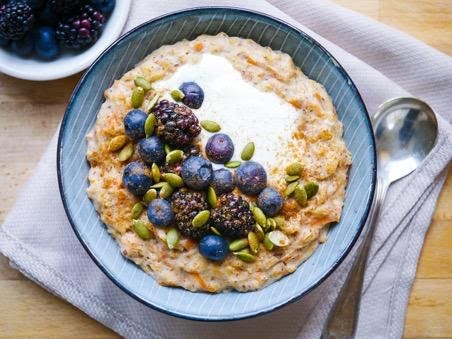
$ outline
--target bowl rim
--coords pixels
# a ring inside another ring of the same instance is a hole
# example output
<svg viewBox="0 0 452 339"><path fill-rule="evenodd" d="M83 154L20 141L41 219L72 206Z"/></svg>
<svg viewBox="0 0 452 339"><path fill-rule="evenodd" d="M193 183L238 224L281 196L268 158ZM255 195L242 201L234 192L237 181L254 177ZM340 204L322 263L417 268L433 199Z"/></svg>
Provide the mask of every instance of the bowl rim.
<svg viewBox="0 0 452 339"><path fill-rule="evenodd" d="M377 159L375 138L368 110L355 84L343 67L329 51L316 40L300 29L282 19L258 11L232 6L200 6L171 12L151 19L135 27L116 40L98 56L91 66L86 70L78 82L72 93L61 124L58 137L57 152L57 173L59 190L65 212L73 230L85 250L94 262L111 281L125 293L146 306L165 314L188 320L207 322L226 322L246 319L264 315L279 309L301 299L316 288L332 274L350 253L362 232L368 218L370 210L374 200L377 174ZM89 74L98 62L120 42L139 30L160 20L174 16L211 10L228 10L232 12L247 13L264 17L289 28L311 42L330 58L338 66L338 70L348 82L349 86L365 111L365 123L371 132L370 137L373 150L373 165L370 192L364 213L360 220L358 229L349 245L345 249L342 255L328 268L323 276L305 291L279 304L273 305L259 311L232 318L210 318L199 316L194 316L166 309L155 305L124 286L103 264L100 258L96 256L82 237L72 217L65 194L63 183L61 166L62 150L62 143L67 120L78 92Z"/></svg>

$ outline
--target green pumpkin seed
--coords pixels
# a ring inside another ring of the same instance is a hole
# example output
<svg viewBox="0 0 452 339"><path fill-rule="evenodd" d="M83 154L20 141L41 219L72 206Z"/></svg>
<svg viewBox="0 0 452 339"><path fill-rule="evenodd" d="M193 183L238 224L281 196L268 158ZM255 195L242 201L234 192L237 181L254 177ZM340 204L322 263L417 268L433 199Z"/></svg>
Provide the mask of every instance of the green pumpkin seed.
<svg viewBox="0 0 452 339"><path fill-rule="evenodd" d="M183 180L179 175L172 173L166 173L162 175L162 179L168 183L174 188L179 188L183 186L184 184Z"/></svg>
<svg viewBox="0 0 452 339"><path fill-rule="evenodd" d="M299 175L300 173L303 169L303 165L299 162L295 162L286 167L286 173L290 176Z"/></svg>
<svg viewBox="0 0 452 339"><path fill-rule="evenodd" d="M202 210L204 211L200 211L193 219L192 222L192 226L196 228L197 228L201 227L207 223L210 217L210 211L208 210Z"/></svg>
<svg viewBox="0 0 452 339"><path fill-rule="evenodd" d="M137 87L141 87L142 88L146 91L150 90L151 88L151 83L148 81L143 77L139 76L134 79L134 82Z"/></svg>
<svg viewBox="0 0 452 339"><path fill-rule="evenodd" d="M276 225L277 225L275 220L272 218L268 218L266 224L266 228L264 229L269 230L274 230L276 229Z"/></svg>
<svg viewBox="0 0 452 339"><path fill-rule="evenodd" d="M229 250L233 252L241 250L245 248L249 245L248 239L246 238L241 238L243 239L239 239L232 241L229 245Z"/></svg>
<svg viewBox="0 0 452 339"><path fill-rule="evenodd" d="M157 193L156 189L152 189L152 188L148 190L143 197L143 201L146 203L150 203L153 200L157 198Z"/></svg>
<svg viewBox="0 0 452 339"><path fill-rule="evenodd" d="M213 233L219 236L222 236L220 232L214 227L210 227L210 229L212 232Z"/></svg>
<svg viewBox="0 0 452 339"><path fill-rule="evenodd" d="M153 163L151 167L152 178L155 183L159 183L160 181L161 175L160 170L157 164L155 163Z"/></svg>
<svg viewBox="0 0 452 339"><path fill-rule="evenodd" d="M254 142L248 142L250 143L246 144L241 153L241 159L245 161L249 160L253 157L255 149L255 147Z"/></svg>
<svg viewBox="0 0 452 339"><path fill-rule="evenodd" d="M284 217L280 216L276 216L275 218L274 216L274 219L276 223L277 228L283 229L285 226L285 221Z"/></svg>
<svg viewBox="0 0 452 339"><path fill-rule="evenodd" d="M173 164L179 162L183 159L183 151L179 150L173 150L166 155L166 162L169 164Z"/></svg>
<svg viewBox="0 0 452 339"><path fill-rule="evenodd" d="M172 148L167 144L165 144L164 147L165 153L168 154L172 151Z"/></svg>
<svg viewBox="0 0 452 339"><path fill-rule="evenodd" d="M149 240L151 237L151 233L147 227L146 228L146 223L142 220L133 220L133 228L136 233L141 239L145 240Z"/></svg>
<svg viewBox="0 0 452 339"><path fill-rule="evenodd" d="M284 192L284 195L287 197L291 195L294 191L298 184L298 182L294 182L290 183L287 187Z"/></svg>
<svg viewBox="0 0 452 339"><path fill-rule="evenodd" d="M266 217L262 210L259 207L255 206L252 211L254 218L257 223L263 227L267 226L266 225Z"/></svg>
<svg viewBox="0 0 452 339"><path fill-rule="evenodd" d="M250 263L254 262L256 259L257 258L253 255L249 253L240 251L241 252L233 252L234 255L241 260L245 262Z"/></svg>
<svg viewBox="0 0 452 339"><path fill-rule="evenodd" d="M147 100L144 106L145 108L144 107L145 112L149 113L154 107L157 103L160 97L158 94L156 94L149 100Z"/></svg>
<svg viewBox="0 0 452 339"><path fill-rule="evenodd" d="M151 186L150 187L150 188L159 189L160 189L165 186L168 185L166 182L160 182L155 184Z"/></svg>
<svg viewBox="0 0 452 339"><path fill-rule="evenodd" d="M144 209L144 205L140 202L137 202L132 208L131 215L131 219L138 219L142 213Z"/></svg>
<svg viewBox="0 0 452 339"><path fill-rule="evenodd" d="M163 199L166 199L170 197L174 191L174 189L170 184L166 183L164 183L164 184L161 188L159 193L159 197Z"/></svg>
<svg viewBox="0 0 452 339"><path fill-rule="evenodd" d="M257 236L254 232L250 231L248 234L248 239L250 250L253 254L257 254L259 250L259 241Z"/></svg>
<svg viewBox="0 0 452 339"><path fill-rule="evenodd" d="M298 175L295 175L291 176L286 176L285 179L286 182L289 183L296 181L300 178Z"/></svg>
<svg viewBox="0 0 452 339"><path fill-rule="evenodd" d="M304 187L298 184L294 191L294 198L300 206L304 207L307 206L307 193Z"/></svg>
<svg viewBox="0 0 452 339"><path fill-rule="evenodd" d="M125 145L127 141L127 137L124 135L118 135L120 136L113 137L110 142L108 148L108 149L110 152L114 152L119 150Z"/></svg>
<svg viewBox="0 0 452 339"><path fill-rule="evenodd" d="M215 191L213 187L209 187L207 193L207 200L209 204L212 208L215 208L217 205L217 196Z"/></svg>
<svg viewBox="0 0 452 339"><path fill-rule="evenodd" d="M173 89L170 94L173 99L178 102L179 102L185 97L184 93L181 90L177 89Z"/></svg>
<svg viewBox="0 0 452 339"><path fill-rule="evenodd" d="M263 229L260 225L256 223L255 226L255 232L257 237L260 242L263 241L265 234L264 230Z"/></svg>
<svg viewBox="0 0 452 339"><path fill-rule="evenodd" d="M221 130L221 126L217 123L215 121L209 120L204 120L200 122L201 126L207 131L213 133L217 132Z"/></svg>
<svg viewBox="0 0 452 339"><path fill-rule="evenodd" d="M171 249L175 248L179 242L180 238L180 233L178 229L174 227L171 227L166 234L166 240L168 248Z"/></svg>
<svg viewBox="0 0 452 339"><path fill-rule="evenodd" d="M225 164L224 163L224 167L231 168L236 168L240 166L241 165L241 161L230 161Z"/></svg>
<svg viewBox="0 0 452 339"><path fill-rule="evenodd" d="M145 132L146 138L150 137L153 134L154 130L157 120L156 116L152 113L150 113L147 118L145 122Z"/></svg>
<svg viewBox="0 0 452 339"><path fill-rule="evenodd" d="M137 87L133 90L131 98L132 107L135 108L139 108L142 104L144 100L144 89L141 87Z"/></svg>
<svg viewBox="0 0 452 339"><path fill-rule="evenodd" d="M122 148L118 155L118 157L119 161L124 162L128 160L133 155L134 151L134 147L132 143L130 143L128 144Z"/></svg>
<svg viewBox="0 0 452 339"><path fill-rule="evenodd" d="M269 233L265 234L263 241L263 244L266 249L270 251L274 248L274 244L270 241L268 234Z"/></svg>
<svg viewBox="0 0 452 339"><path fill-rule="evenodd" d="M284 247L288 245L289 243L289 238L282 232L278 230L275 230L268 233L267 234L270 241L276 246L280 247Z"/></svg>
<svg viewBox="0 0 452 339"><path fill-rule="evenodd" d="M309 199L315 195L316 195L319 189L319 184L313 181L309 181L304 185L304 189L305 189L307 195L307 199Z"/></svg>

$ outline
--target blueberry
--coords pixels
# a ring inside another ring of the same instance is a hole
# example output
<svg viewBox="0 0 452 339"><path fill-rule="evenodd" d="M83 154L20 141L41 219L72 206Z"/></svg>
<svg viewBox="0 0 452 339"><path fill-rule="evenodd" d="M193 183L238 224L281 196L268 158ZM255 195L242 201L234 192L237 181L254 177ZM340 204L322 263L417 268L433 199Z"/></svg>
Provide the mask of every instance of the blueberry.
<svg viewBox="0 0 452 339"><path fill-rule="evenodd" d="M38 56L43 59L50 60L56 58L60 52L60 48L56 39L55 30L51 27L43 26L45 27L39 27L35 32L35 37L34 35L35 43L35 48Z"/></svg>
<svg viewBox="0 0 452 339"><path fill-rule="evenodd" d="M207 157L213 162L216 163L223 164L227 162L232 158L234 151L234 145L231 138L227 135L222 133L217 133L219 134L215 134L208 139L205 149Z"/></svg>
<svg viewBox="0 0 452 339"><path fill-rule="evenodd" d="M20 40L13 40L11 44L11 50L18 55L22 57L26 57L30 56L33 51L34 47L34 43L32 34L28 33L25 37Z"/></svg>
<svg viewBox="0 0 452 339"><path fill-rule="evenodd" d="M213 172L213 177L212 186L218 195L231 192L234 188L234 185L232 173L229 170L225 169L218 169Z"/></svg>
<svg viewBox="0 0 452 339"><path fill-rule="evenodd" d="M10 40L0 36L0 46L7 46L9 44Z"/></svg>
<svg viewBox="0 0 452 339"><path fill-rule="evenodd" d="M141 157L143 161L149 164L155 163L160 164L164 161L166 156L163 143L161 142L159 138L154 136L149 138L140 140L138 144L138 152Z"/></svg>
<svg viewBox="0 0 452 339"><path fill-rule="evenodd" d="M256 162L252 161L247 161L242 164L236 171L235 176L235 182L238 188L244 193L248 195L258 195L266 186L267 176L265 170L262 165Z"/></svg>
<svg viewBox="0 0 452 339"><path fill-rule="evenodd" d="M279 192L275 188L268 187L263 190L260 193L257 200L257 205L267 216L271 217L276 215L280 211L283 206L283 198Z"/></svg>
<svg viewBox="0 0 452 339"><path fill-rule="evenodd" d="M199 156L191 156L183 162L181 169L181 175L186 185L190 188L197 190L202 190L208 187L212 180L213 176L212 164L207 160Z"/></svg>
<svg viewBox="0 0 452 339"><path fill-rule="evenodd" d="M228 253L228 244L226 240L221 237L217 235L207 235L202 238L199 243L199 252L205 257L211 260L216 261L220 261L224 260Z"/></svg>
<svg viewBox="0 0 452 339"><path fill-rule="evenodd" d="M44 5L46 1L44 0L26 0L27 4L34 10L37 10L44 6Z"/></svg>
<svg viewBox="0 0 452 339"><path fill-rule="evenodd" d="M145 137L145 130L144 128L145 122L148 116L145 112L137 109L132 109L134 110L129 111L124 118L124 122L125 132L132 140L137 140Z"/></svg>
<svg viewBox="0 0 452 339"><path fill-rule="evenodd" d="M107 14L111 13L115 6L115 0L91 0L91 2L93 5L95 7L102 12L102 13Z"/></svg>
<svg viewBox="0 0 452 339"><path fill-rule="evenodd" d="M135 195L140 196L144 195L152 184L151 174L149 169L146 165L139 161L135 161L128 164L125 168L123 174L123 182L125 186L131 193Z"/></svg>
<svg viewBox="0 0 452 339"><path fill-rule="evenodd" d="M171 205L167 200L163 199L153 199L149 205L147 210L147 214L149 219L155 226L160 227L164 227L169 226L173 222L174 218L174 213L171 207Z"/></svg>
<svg viewBox="0 0 452 339"><path fill-rule="evenodd" d="M203 102L204 98L204 93L202 89L199 85L194 82L185 82L178 88L184 93L184 97L181 101L187 106L191 108L196 109L200 108Z"/></svg>

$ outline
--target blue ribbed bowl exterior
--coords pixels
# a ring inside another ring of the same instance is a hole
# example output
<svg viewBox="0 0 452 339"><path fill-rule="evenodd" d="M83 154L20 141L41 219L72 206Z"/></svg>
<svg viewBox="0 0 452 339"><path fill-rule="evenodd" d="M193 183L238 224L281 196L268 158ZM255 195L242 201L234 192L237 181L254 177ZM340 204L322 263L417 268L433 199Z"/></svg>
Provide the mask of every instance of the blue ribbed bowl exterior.
<svg viewBox="0 0 452 339"><path fill-rule="evenodd" d="M374 192L376 168L375 146L371 126L367 112L359 93L342 67L316 42L306 34L276 19L257 13L239 9L210 7L193 9L164 16L143 24L121 38L103 53L83 77L74 92L64 117L60 133L58 152L58 172L61 195L70 221L81 242L97 264L115 283L127 293L153 308L181 317L199 320L228 320L239 319L269 312L306 294L328 276L348 253L360 233L369 211ZM160 286L148 275L121 255L118 245L107 232L86 193L89 166L85 156L87 148L85 136L93 125L102 102L104 90L147 55L160 46L174 43L182 39L193 39L202 34L216 34L223 31L232 36L250 38L262 45L288 53L307 76L324 85L331 97L344 127L344 139L352 154L352 161L343 214L340 222L331 228L328 241L319 247L315 253L293 273L259 291L244 293L235 292L215 294L189 292L182 289Z"/></svg>

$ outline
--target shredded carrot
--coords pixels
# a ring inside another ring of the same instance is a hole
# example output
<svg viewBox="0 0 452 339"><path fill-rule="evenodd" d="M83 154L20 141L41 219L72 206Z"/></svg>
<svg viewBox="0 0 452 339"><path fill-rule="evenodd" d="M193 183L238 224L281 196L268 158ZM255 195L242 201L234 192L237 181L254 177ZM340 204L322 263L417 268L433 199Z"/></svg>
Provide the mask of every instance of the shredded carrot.
<svg viewBox="0 0 452 339"><path fill-rule="evenodd" d="M195 272L197 273L191 273L192 275L199 284L201 287L203 289L209 292L215 292L215 289L207 284L204 280L199 273Z"/></svg>
<svg viewBox="0 0 452 339"><path fill-rule="evenodd" d="M300 109L302 108L302 104L301 100L297 99L293 99L289 100L289 103L293 105L296 108Z"/></svg>
<svg viewBox="0 0 452 339"><path fill-rule="evenodd" d="M203 43L198 41L198 43L197 41L194 45L194 49L198 52L202 51L204 46L203 47Z"/></svg>

